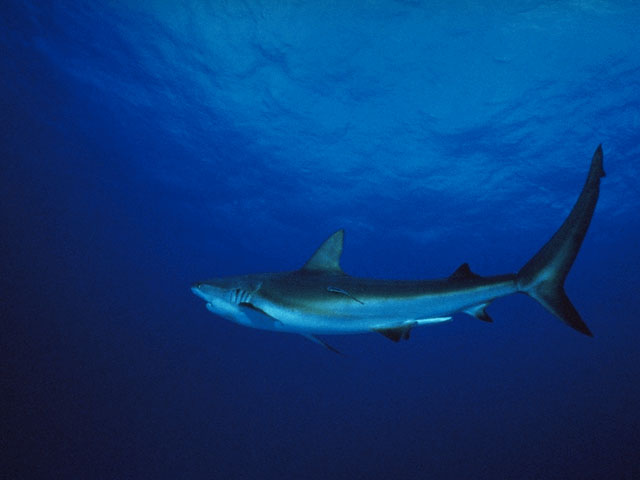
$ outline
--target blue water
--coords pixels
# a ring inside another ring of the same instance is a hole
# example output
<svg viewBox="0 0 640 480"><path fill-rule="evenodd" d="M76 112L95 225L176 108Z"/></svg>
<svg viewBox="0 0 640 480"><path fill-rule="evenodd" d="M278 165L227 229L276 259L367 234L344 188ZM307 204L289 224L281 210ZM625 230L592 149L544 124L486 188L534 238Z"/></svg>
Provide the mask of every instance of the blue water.
<svg viewBox="0 0 640 480"><path fill-rule="evenodd" d="M3 2L0 8L0 273L1 439L3 478L437 479L480 478L568 479L640 478L640 214L640 6L635 1L332 1L68 1ZM345 356L336 355L298 336L243 328L210 314L189 289L191 282L209 277L298 268L333 230L346 228L343 269L358 276L413 279L447 276L464 261L486 276L517 271L560 225L580 191L592 152L603 143L606 175L592 225L565 288L595 336L591 339L570 329L524 295L501 299L490 306L493 325L462 315L447 323L413 330L411 341L394 344L378 334L327 337Z"/></svg>

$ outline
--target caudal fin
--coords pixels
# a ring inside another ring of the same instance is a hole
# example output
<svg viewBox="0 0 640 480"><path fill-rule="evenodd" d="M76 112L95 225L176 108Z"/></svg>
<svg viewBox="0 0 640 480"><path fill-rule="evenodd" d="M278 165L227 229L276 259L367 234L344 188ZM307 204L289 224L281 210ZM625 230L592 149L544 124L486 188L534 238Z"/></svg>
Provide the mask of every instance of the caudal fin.
<svg viewBox="0 0 640 480"><path fill-rule="evenodd" d="M517 275L519 289L536 300L565 323L578 331L587 335L592 336L591 332L567 296L564 290L564 281L577 255L587 231L596 206L599 194L600 179L606 175L603 169L603 154L601 144L594 153L586 182L578 199L569 215L561 226L552 237L522 268Z"/></svg>

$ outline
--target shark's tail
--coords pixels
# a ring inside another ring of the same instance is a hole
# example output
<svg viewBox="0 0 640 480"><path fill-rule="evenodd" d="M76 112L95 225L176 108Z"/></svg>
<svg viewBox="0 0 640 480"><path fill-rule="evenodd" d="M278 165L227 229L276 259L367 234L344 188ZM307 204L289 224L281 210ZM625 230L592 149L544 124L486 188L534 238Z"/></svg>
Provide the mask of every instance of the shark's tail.
<svg viewBox="0 0 640 480"><path fill-rule="evenodd" d="M584 322L564 291L564 281L578 253L590 223L598 199L600 180L604 176L602 147L598 146L593 156L587 180L577 201L569 215L561 226L552 237L522 268L517 275L517 281L520 291L535 299L549 311L571 327L587 335L592 336L591 332Z"/></svg>

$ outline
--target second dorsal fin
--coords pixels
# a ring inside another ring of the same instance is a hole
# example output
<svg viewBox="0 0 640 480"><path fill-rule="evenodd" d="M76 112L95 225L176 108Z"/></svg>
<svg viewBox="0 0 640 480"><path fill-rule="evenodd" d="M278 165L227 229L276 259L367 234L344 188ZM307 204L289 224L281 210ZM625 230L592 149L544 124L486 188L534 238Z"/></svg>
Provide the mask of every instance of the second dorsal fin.
<svg viewBox="0 0 640 480"><path fill-rule="evenodd" d="M468 263L464 263L454 271L449 277L449 279L462 279L477 278L481 277L472 271Z"/></svg>
<svg viewBox="0 0 640 480"><path fill-rule="evenodd" d="M312 256L305 264L302 268L303 271L313 272L334 273L338 273L342 274L343 272L340 266L340 258L343 250L344 230L340 229L324 241Z"/></svg>

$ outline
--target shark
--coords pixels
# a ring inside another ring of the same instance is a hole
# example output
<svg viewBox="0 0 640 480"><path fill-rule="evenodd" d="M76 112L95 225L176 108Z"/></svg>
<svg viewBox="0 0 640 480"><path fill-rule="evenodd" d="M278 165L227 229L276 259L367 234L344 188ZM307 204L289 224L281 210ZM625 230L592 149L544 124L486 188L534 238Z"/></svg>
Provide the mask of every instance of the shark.
<svg viewBox="0 0 640 480"><path fill-rule="evenodd" d="M409 339L412 328L451 320L455 314L464 313L485 322L492 322L486 308L496 299L518 293L525 294L537 301L550 313L578 332L592 337L591 332L565 292L564 283L584 240L598 200L601 180L604 175L602 145L593 154L586 181L572 209L562 224L547 242L518 272L492 276L481 276L471 270L468 263L463 263L447 278L423 280L391 280L350 276L340 266L344 240L344 230L338 230L326 239L302 267L294 271L271 273L256 273L201 281L191 285L192 292L205 301L210 312L243 326L270 331L300 334L332 351L341 353L319 336L378 332L394 342Z"/></svg>

